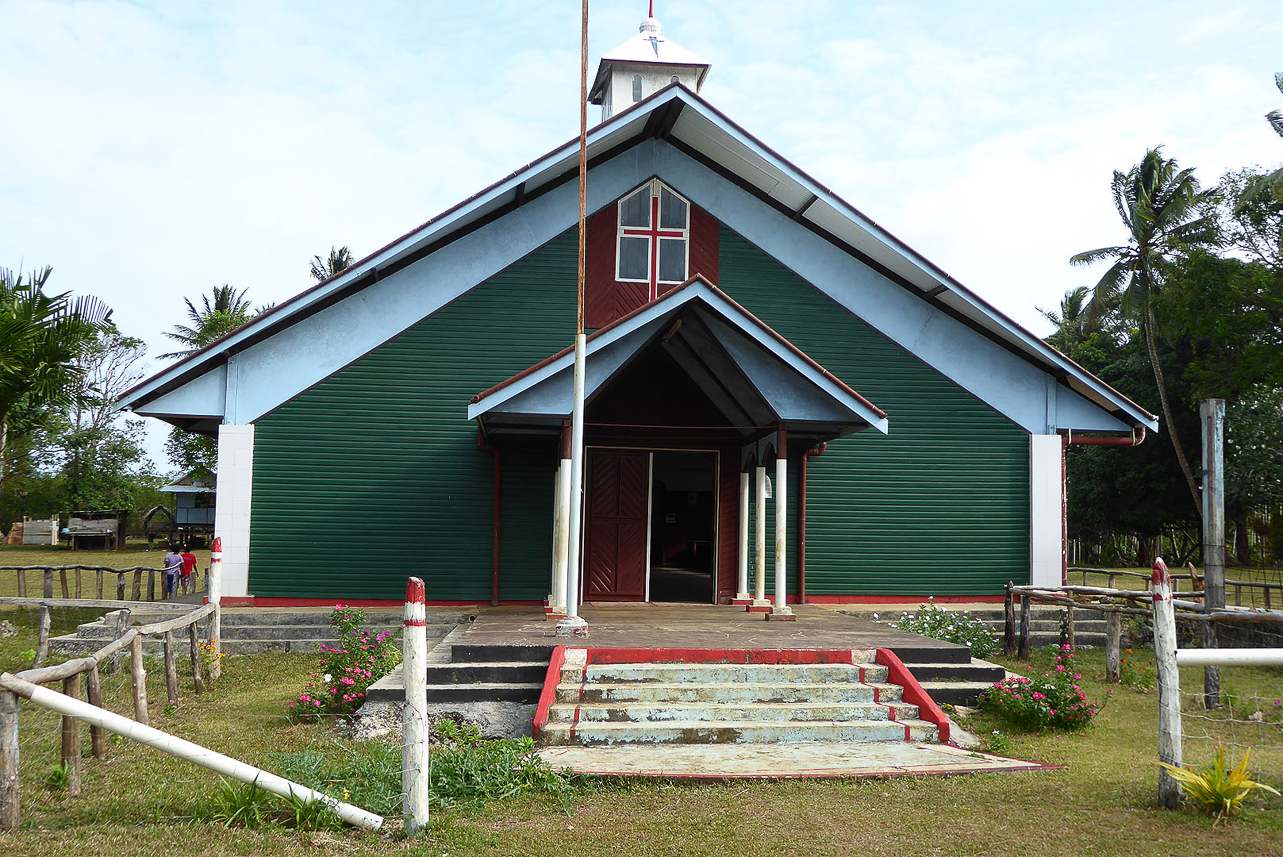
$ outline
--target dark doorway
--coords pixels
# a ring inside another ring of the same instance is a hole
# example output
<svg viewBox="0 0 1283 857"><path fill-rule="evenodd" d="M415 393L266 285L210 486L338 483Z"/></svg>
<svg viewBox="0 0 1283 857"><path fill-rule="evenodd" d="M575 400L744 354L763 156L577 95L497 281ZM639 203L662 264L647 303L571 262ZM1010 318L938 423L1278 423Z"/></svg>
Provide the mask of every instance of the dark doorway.
<svg viewBox="0 0 1283 857"><path fill-rule="evenodd" d="M653 458L652 488L650 601L713 603L716 551L717 453L655 452Z"/></svg>

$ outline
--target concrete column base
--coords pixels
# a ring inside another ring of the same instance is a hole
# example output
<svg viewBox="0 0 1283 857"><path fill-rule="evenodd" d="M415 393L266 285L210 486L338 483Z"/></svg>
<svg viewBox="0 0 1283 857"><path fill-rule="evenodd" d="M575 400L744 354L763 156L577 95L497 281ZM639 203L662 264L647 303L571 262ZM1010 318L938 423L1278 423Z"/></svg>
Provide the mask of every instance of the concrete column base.
<svg viewBox="0 0 1283 857"><path fill-rule="evenodd" d="M734 597L731 603L738 606L744 606L752 603L752 596L745 592L741 592Z"/></svg>
<svg viewBox="0 0 1283 857"><path fill-rule="evenodd" d="M563 618L558 622L555 631L556 637L565 637L588 638L588 623L580 616Z"/></svg>
<svg viewBox="0 0 1283 857"><path fill-rule="evenodd" d="M789 607L784 606L774 608L771 612L765 614L765 619L769 621L796 621L797 617Z"/></svg>
<svg viewBox="0 0 1283 857"><path fill-rule="evenodd" d="M772 605L770 601L765 599L754 599L746 607L746 612L755 613L766 613L772 611Z"/></svg>

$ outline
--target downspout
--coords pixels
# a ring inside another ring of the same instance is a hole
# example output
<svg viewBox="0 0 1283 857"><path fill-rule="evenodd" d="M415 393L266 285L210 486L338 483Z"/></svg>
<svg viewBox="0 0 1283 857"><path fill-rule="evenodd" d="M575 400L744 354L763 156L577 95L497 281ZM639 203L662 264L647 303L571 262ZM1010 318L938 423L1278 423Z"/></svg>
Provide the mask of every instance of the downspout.
<svg viewBox="0 0 1283 857"><path fill-rule="evenodd" d="M501 553L500 549L502 496L501 491L502 469L502 458L500 450L486 441L483 430L479 424L477 435L477 445L480 450L492 453L494 457L493 518L491 589L491 606L499 606Z"/></svg>
<svg viewBox="0 0 1283 857"><path fill-rule="evenodd" d="M804 451L801 460L799 476L798 519L798 554L797 563L798 585L798 604L807 604L805 583L806 533L807 464L809 459L820 456L826 451L827 443L822 443L818 446Z"/></svg>
<svg viewBox="0 0 1283 857"><path fill-rule="evenodd" d="M1131 436L1074 436L1072 429L1061 430L1062 442L1062 463L1061 508L1062 528L1062 585L1066 585L1068 564L1067 547L1067 450L1070 445L1084 446L1135 447L1144 442L1147 432L1144 425L1132 429Z"/></svg>

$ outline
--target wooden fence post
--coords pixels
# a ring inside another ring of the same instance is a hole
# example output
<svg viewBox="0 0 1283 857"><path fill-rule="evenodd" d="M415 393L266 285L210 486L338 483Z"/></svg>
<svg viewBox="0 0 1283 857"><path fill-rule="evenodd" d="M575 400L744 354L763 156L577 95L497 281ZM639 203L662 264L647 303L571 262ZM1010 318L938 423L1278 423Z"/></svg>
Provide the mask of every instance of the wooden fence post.
<svg viewBox="0 0 1283 857"><path fill-rule="evenodd" d="M1030 639L1030 596L1026 593L1021 594L1021 610L1019 635L1018 658L1023 659L1029 659Z"/></svg>
<svg viewBox="0 0 1283 857"><path fill-rule="evenodd" d="M1117 612L1108 612L1106 616L1106 677L1107 681L1115 682L1120 680L1121 615Z"/></svg>
<svg viewBox="0 0 1283 857"><path fill-rule="evenodd" d="M200 675L199 642L199 631L197 622L193 622L187 626L190 645L190 657L194 687L194 692L198 695L204 691L203 683Z"/></svg>
<svg viewBox="0 0 1283 857"><path fill-rule="evenodd" d="M1179 670L1176 661L1177 636L1174 610L1171 599L1170 575L1162 559L1157 558L1153 572L1153 598L1155 658L1158 681L1159 725L1159 761L1178 767L1182 765L1182 732ZM1161 805L1171 810L1180 805L1180 790L1178 784L1165 769L1160 768L1158 798Z"/></svg>
<svg viewBox="0 0 1283 857"><path fill-rule="evenodd" d="M62 599L67 599L70 597L69 590L67 570L64 568L59 570L59 576L62 595Z"/></svg>
<svg viewBox="0 0 1283 857"><path fill-rule="evenodd" d="M19 569L17 573L18 587L18 595L21 599L27 597L27 589L26 574L25 570Z"/></svg>
<svg viewBox="0 0 1283 857"><path fill-rule="evenodd" d="M33 670L43 666L48 655L49 640L51 624L49 605L41 604L40 609L38 640L35 657L32 666Z"/></svg>
<svg viewBox="0 0 1283 857"><path fill-rule="evenodd" d="M43 598L48 599L53 599L53 568L46 568L43 575Z"/></svg>
<svg viewBox="0 0 1283 857"><path fill-rule="evenodd" d="M1066 605L1065 620L1065 633L1066 639L1065 643L1071 652L1076 651L1075 607L1072 603Z"/></svg>
<svg viewBox="0 0 1283 857"><path fill-rule="evenodd" d="M19 828L20 818L19 741L19 702L16 694L6 691L0 691L0 829L15 831Z"/></svg>
<svg viewBox="0 0 1283 857"><path fill-rule="evenodd" d="M141 601L141 570L135 570L133 574L132 599L134 601Z"/></svg>
<svg viewBox="0 0 1283 857"><path fill-rule="evenodd" d="M82 599L82 571L80 567L75 568L75 599Z"/></svg>
<svg viewBox="0 0 1283 857"><path fill-rule="evenodd" d="M99 601L104 599L104 572L99 568L96 572L96 597Z"/></svg>
<svg viewBox="0 0 1283 857"><path fill-rule="evenodd" d="M149 716L146 689L146 675L143 663L143 639L141 635L133 637L130 644L131 666L131 673L135 720L143 725L149 725Z"/></svg>
<svg viewBox="0 0 1283 857"><path fill-rule="evenodd" d="M117 573L117 591L116 600L123 601L125 600L126 583L124 573Z"/></svg>
<svg viewBox="0 0 1283 857"><path fill-rule="evenodd" d="M73 797L78 796L81 791L80 759L81 755L80 738L80 722L75 718L64 714L61 724L61 763L67 771L67 795ZM63 695L79 700L81 683L80 674L78 673L63 680Z"/></svg>
<svg viewBox="0 0 1283 857"><path fill-rule="evenodd" d="M402 783L402 802L407 836L414 837L426 833L429 820L429 747L430 727L427 711L427 649L425 619L425 588L422 579L412 577L408 580L404 613L402 641L406 656L401 666L406 697L403 714Z"/></svg>
<svg viewBox="0 0 1283 857"><path fill-rule="evenodd" d="M164 664L167 698L169 702L176 704L179 698L174 639L172 631L165 631L164 636Z"/></svg>
<svg viewBox="0 0 1283 857"><path fill-rule="evenodd" d="M1015 616L1013 588L1014 583L1009 581L1006 585L1004 608L1004 626L1003 651L1006 656L1010 656L1016 653L1016 643Z"/></svg>
<svg viewBox="0 0 1283 857"><path fill-rule="evenodd" d="M86 692L87 703L102 708L101 686L99 669L96 665L87 673ZM101 760L107 756L106 733L102 726L95 725L90 727L92 756Z"/></svg>
<svg viewBox="0 0 1283 857"><path fill-rule="evenodd" d="M147 596L147 600L153 603L156 599L155 595L156 595L155 589L156 579L154 571L149 571L148 575Z"/></svg>

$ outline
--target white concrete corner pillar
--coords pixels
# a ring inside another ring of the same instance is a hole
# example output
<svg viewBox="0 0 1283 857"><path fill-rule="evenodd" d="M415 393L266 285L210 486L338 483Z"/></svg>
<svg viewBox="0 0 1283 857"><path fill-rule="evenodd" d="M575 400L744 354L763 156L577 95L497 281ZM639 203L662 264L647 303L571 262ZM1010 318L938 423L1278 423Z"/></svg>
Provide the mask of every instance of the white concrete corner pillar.
<svg viewBox="0 0 1283 857"><path fill-rule="evenodd" d="M743 470L740 474L739 489L739 528L738 551L738 579L737 592L734 603L747 604L751 599L748 590L748 569L750 502L750 474Z"/></svg>
<svg viewBox="0 0 1283 857"><path fill-rule="evenodd" d="M248 596L248 577L254 444L254 425L219 425L217 478L216 487L215 535L222 538L223 554L221 592L222 598Z"/></svg>
<svg viewBox="0 0 1283 857"><path fill-rule="evenodd" d="M765 596L766 526L766 468L758 465L755 469L756 493L754 509L755 527L754 576L755 589L752 607L758 608L769 607L770 603Z"/></svg>
<svg viewBox="0 0 1283 857"><path fill-rule="evenodd" d="M774 496L774 540L775 544L774 559L774 574L775 596L772 617L793 616L793 611L787 605L787 563L786 548L787 526L787 459L781 442L781 449L776 460L776 474Z"/></svg>
<svg viewBox="0 0 1283 857"><path fill-rule="evenodd" d="M1063 582L1063 543L1064 483L1062 439L1058 434L1031 435L1030 502L1030 517L1031 583L1036 586L1059 587Z"/></svg>

